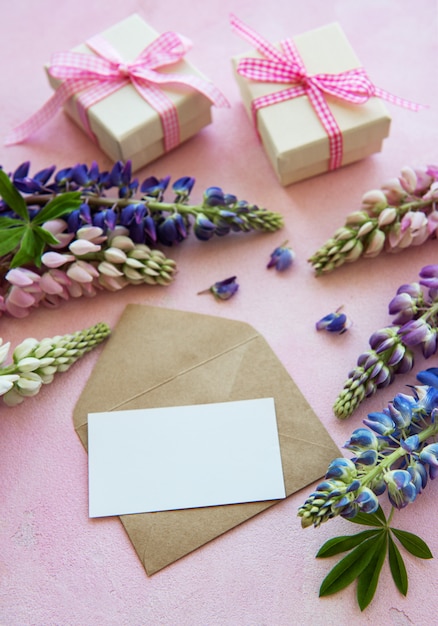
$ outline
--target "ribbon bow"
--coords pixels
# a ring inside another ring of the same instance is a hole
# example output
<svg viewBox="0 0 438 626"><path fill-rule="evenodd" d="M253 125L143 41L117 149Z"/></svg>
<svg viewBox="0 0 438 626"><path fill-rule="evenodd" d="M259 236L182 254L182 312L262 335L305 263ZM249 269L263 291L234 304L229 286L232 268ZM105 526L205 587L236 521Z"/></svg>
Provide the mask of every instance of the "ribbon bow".
<svg viewBox="0 0 438 626"><path fill-rule="evenodd" d="M86 112L89 107L126 85L132 84L136 90L159 114L163 129L165 151L168 151L180 143L179 122L176 107L170 98L163 93L161 86L169 84L176 84L189 86L202 93L216 106L229 106L223 94L210 82L194 75L156 71L160 68L174 64L181 60L191 47L191 41L173 32L165 32L145 48L133 62L125 62L109 42L98 35L85 42L98 56L73 52L54 53L49 68L50 75L63 81L50 99L31 117L13 130L6 139L6 144L14 144L22 142L48 122L59 109L71 96L78 94L78 102L79 114L86 130L96 140L90 128Z"/></svg>
<svg viewBox="0 0 438 626"><path fill-rule="evenodd" d="M307 95L328 136L330 153L329 170L336 169L342 165L343 145L342 133L325 99L325 93L352 104L364 104L371 97L380 97L394 104L416 111L424 107L393 95L375 86L362 67L336 74L323 73L311 75L307 73L305 66L293 41L287 40L281 42L281 51L243 23L236 16L231 15L230 20L232 28L262 54L264 58L243 58L238 63L237 72L248 79L263 82L291 84L285 89L255 98L251 104L254 124L257 128L257 112L260 108L305 95Z"/></svg>

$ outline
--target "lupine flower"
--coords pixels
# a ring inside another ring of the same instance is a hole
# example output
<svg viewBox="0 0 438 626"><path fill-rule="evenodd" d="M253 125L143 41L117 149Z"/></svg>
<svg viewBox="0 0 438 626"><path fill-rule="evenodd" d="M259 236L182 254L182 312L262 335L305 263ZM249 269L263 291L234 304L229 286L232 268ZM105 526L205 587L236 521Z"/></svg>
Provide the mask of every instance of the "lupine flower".
<svg viewBox="0 0 438 626"><path fill-rule="evenodd" d="M239 287L238 283L236 281L236 276L233 276L224 280L216 282L212 286L205 290L198 292L198 295L211 292L217 300L227 300L231 298L237 291Z"/></svg>
<svg viewBox="0 0 438 626"><path fill-rule="evenodd" d="M282 244L283 245L276 247L272 253L271 252L269 263L268 261L267 268L269 269L273 267L278 271L284 271L292 265L295 256L291 247L287 246L287 241Z"/></svg>
<svg viewBox="0 0 438 626"><path fill-rule="evenodd" d="M219 186L206 189L199 204L189 204L195 181L193 177L183 176L173 183L174 200L168 203L164 197L170 181L169 175L161 179L149 177L140 184L132 175L131 163L117 161L110 171L101 171L94 161L90 167L81 163L56 171L52 165L31 177L29 161L21 165L9 176L0 167L0 196L6 196L14 206L8 206L4 199L0 200L0 216L10 218L0 226L0 239L6 233L7 237L2 249L7 262L3 264L3 273L16 266L24 265L33 270L40 268L41 254L55 250L62 251L77 238L80 230L85 227L99 228L102 237L111 238L123 227L134 243L152 246L157 244L170 245L184 241L192 230L198 239L206 241L215 235L222 237L232 232L274 232L283 226L282 215L258 207L223 191ZM41 211L48 207L47 223L40 224ZM11 228L15 228L14 234L26 233L17 244L17 238L9 236ZM5 310L5 293L0 293L0 310ZM26 221L30 223L36 218L38 228L27 228ZM27 208L28 220L23 219L24 204ZM98 246L104 241L92 241ZM10 257L14 263L8 267Z"/></svg>
<svg viewBox="0 0 438 626"><path fill-rule="evenodd" d="M435 276L438 276L438 265L428 265L420 271L420 280L416 283L402 285L397 291L396 296L389 302L389 313L394 316L393 325L374 331L369 340L370 350L363 352L358 358L356 366L351 370L342 390L338 396L333 407L336 416L340 418L348 418L366 397L373 395L378 389L391 385L397 373L405 373L411 370L414 364L414 350L420 351L424 358L429 358L438 352L438 290Z"/></svg>
<svg viewBox="0 0 438 626"><path fill-rule="evenodd" d="M72 364L107 338L110 333L109 327L103 323L98 323L90 328L70 334L48 338L38 341L33 338L28 338L14 349L11 365L4 365L6 355L1 348L1 338L0 343L1 362L0 375L0 395L7 406L14 406L20 403L27 397L36 395L44 384L52 382L56 373L67 371ZM9 343L4 345L9 347Z"/></svg>
<svg viewBox="0 0 438 626"><path fill-rule="evenodd" d="M417 379L425 384L413 386L411 396L398 393L383 411L371 413L364 421L366 428L357 428L343 447L357 453L353 459L336 458L329 465L324 479L309 496L298 512L303 527L316 526L338 515L352 519L358 512L371 513L378 509L378 497L386 491L392 506L401 509L413 502L426 486L429 478L434 479L438 474L438 443L433 441L438 433L438 368L432 368L418 373ZM393 418L403 412L403 419L396 422ZM374 459L373 463L368 462L370 458Z"/></svg>
<svg viewBox="0 0 438 626"><path fill-rule="evenodd" d="M438 184L438 168L432 165L422 169L404 167L399 178L393 178L382 185L381 189L372 190L363 194L361 210L348 214L343 227L337 229L333 236L308 259L318 275L329 272L346 263L355 261L361 257L375 257L383 251L396 252L414 245L420 245L429 239L436 237L438 222L436 207Z"/></svg>
<svg viewBox="0 0 438 626"><path fill-rule="evenodd" d="M327 330L325 331L341 334L347 331L351 325L351 321L349 319L345 314L340 312L340 307L336 311L325 316L316 322L315 326L317 330Z"/></svg>
<svg viewBox="0 0 438 626"><path fill-rule="evenodd" d="M14 268L6 274L4 282L8 286L0 302L0 317L2 313L23 318L40 305L53 308L70 299L84 296L93 297L103 289L114 291L122 289L131 284L168 285L173 281L176 270L176 264L159 250L154 250L143 244L137 244L125 234L118 234L120 230L114 231L111 237L104 237L102 229L92 226L78 230L78 238L71 242L65 253L50 251L43 254L41 267L36 272L25 268Z"/></svg>

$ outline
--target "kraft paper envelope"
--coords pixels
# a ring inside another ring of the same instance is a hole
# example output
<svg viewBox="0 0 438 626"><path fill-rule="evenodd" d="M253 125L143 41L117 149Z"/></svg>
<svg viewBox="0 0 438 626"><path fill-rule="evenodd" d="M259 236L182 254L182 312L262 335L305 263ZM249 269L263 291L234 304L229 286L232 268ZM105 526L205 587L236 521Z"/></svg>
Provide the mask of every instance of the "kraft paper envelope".
<svg viewBox="0 0 438 626"><path fill-rule="evenodd" d="M290 495L322 477L330 461L339 455L339 450L287 372L262 336L249 324L214 316L141 305L128 305L103 351L74 410L74 426L83 444L87 449L87 414L93 412L202 404L270 397L274 397L286 493ZM154 573L278 502L278 500L126 515L120 518L148 575Z"/></svg>

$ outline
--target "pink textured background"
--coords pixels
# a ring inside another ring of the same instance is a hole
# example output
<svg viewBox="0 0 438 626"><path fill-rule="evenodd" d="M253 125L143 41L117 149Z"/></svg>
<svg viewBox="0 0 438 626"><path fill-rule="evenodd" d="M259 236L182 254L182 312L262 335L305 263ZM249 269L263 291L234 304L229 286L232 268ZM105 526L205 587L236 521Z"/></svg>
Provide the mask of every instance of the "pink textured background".
<svg viewBox="0 0 438 626"><path fill-rule="evenodd" d="M415 280L422 265L437 262L436 241L397 255L358 262L317 280L306 260L344 221L346 213L358 208L362 193L397 175L403 165L438 164L437 2L431 0L305 0L189 0L145 0L103 1L15 0L4 5L0 25L1 69L0 138L39 107L51 94L42 68L52 52L68 49L136 11L159 31L176 30L191 38L195 45L188 58L225 92L232 109L214 111L214 123L189 142L141 171L139 176L192 175L198 180L192 197L197 198L211 184L285 215L285 231L270 235L231 236L204 243L191 239L166 252L180 264L177 280L170 288L140 287L70 303L56 311L40 309L24 320L1 318L1 336L15 345L28 336L43 337L70 332L102 320L114 326L127 303L142 303L212 314L250 322L264 335L339 446L369 411L383 407L396 392L415 380L414 373L399 378L398 384L372 398L347 422L336 421L330 408L358 354L367 347L370 332L389 323L387 305L399 284ZM18 408L0 408L0 623L5 626L34 625L260 625L435 624L438 602L434 594L438 562L406 558L411 583L407 599L397 593L385 564L379 594L364 615L357 608L352 589L327 599L318 599L318 586L333 562L317 562L313 557L325 538L353 530L347 522L338 519L317 530L302 531L295 512L310 490L306 489L148 579L118 519L89 520L87 516L87 457L72 427L72 410L99 355L99 348ZM283 188L277 182L244 111L231 71L230 57L249 49L246 43L231 32L227 18L231 11L274 41L338 20L375 83L391 92L432 106L419 114L389 105L394 123L382 153L338 171ZM32 160L32 173L53 163L61 167L96 159L104 169L112 163L62 114L26 145L0 149L0 162L8 172L25 160ZM396 525L421 534L438 557L436 520L438 485L432 483L416 503L395 516ZM354 322L351 331L339 337L315 332L313 322L342 304ZM288 237L296 252L295 267L283 275L263 269L271 251ZM232 274L237 274L241 288L236 297L224 304L196 292Z"/></svg>

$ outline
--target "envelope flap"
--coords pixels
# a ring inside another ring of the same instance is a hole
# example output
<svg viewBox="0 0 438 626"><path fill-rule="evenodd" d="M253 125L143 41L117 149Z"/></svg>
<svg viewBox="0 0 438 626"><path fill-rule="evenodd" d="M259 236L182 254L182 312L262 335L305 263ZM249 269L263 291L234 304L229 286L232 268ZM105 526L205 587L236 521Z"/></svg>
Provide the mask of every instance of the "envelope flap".
<svg viewBox="0 0 438 626"><path fill-rule="evenodd" d="M179 375L232 350L237 346L257 336L256 331L246 323L213 316L141 305L127 305L111 337L111 341L107 342L87 384L74 410L73 419L75 427L82 441L86 444L87 413L114 410L126 405L130 400L169 382Z"/></svg>

